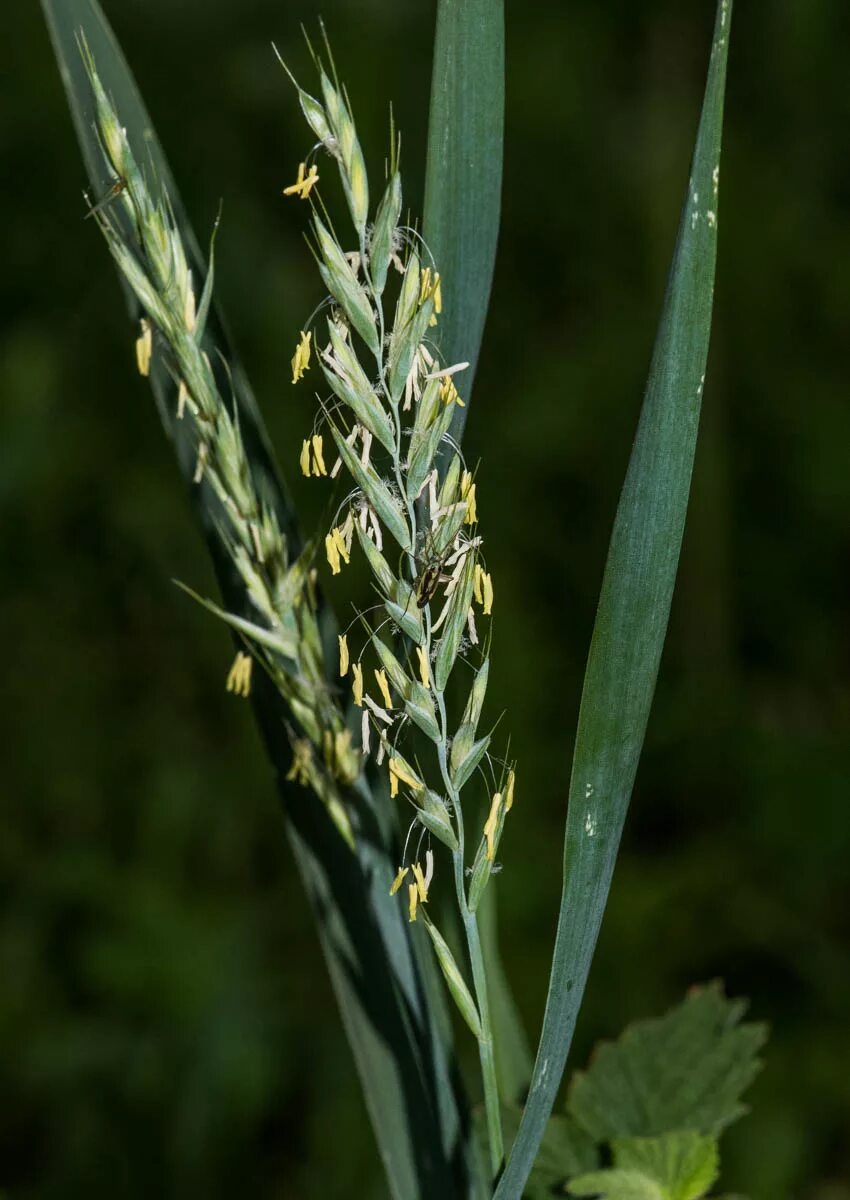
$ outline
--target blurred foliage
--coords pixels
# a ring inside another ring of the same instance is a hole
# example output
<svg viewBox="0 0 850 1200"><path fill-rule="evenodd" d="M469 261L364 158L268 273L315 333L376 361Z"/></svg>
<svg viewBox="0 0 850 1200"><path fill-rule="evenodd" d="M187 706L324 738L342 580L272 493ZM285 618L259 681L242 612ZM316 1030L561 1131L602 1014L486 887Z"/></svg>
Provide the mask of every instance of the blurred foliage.
<svg viewBox="0 0 850 1200"><path fill-rule="evenodd" d="M5 638L0 829L0 1184L13 1197L257 1196L331 1200L384 1194L368 1124L247 707L223 692L231 648L221 630L172 588L172 575L209 590L213 583L134 356L108 257L82 216L83 173L37 5L8 5L1 125L3 270L0 286L0 622ZM716 318L691 516L654 716L573 1059L583 1063L594 1041L679 999L688 983L721 975L772 1028L765 1069L748 1097L754 1109L725 1143L723 1187L754 1197L850 1198L850 967L847 951L850 841L849 409L846 400L846 264L850 258L850 101L844 67L848 13L839 0L739 5L730 69ZM563 809L577 700L608 535L640 402L697 115L713 12L707 3L535 0L508 8L509 72L504 223L494 300L466 442L480 474L499 615L491 692L509 706L522 779L501 888L504 959L530 1030L536 1031L543 1006L559 884ZM293 466L309 400L293 401L286 368L292 341L314 297L300 213L279 194L306 146L297 107L268 49L272 37L298 70L307 65L298 22L315 20L315 2L115 0L104 4L140 82L199 232L207 230L223 197L219 293L301 505L318 520L320 499L299 484ZM384 152L388 99L403 130L408 199L419 207L433 9L389 0L323 0L372 163Z"/></svg>

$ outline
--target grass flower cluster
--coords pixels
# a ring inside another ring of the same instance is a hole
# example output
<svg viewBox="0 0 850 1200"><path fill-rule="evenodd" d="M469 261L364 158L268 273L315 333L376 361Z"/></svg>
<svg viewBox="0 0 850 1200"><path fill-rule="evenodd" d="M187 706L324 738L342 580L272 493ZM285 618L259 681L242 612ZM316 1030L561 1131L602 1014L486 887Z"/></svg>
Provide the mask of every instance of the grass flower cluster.
<svg viewBox="0 0 850 1200"><path fill-rule="evenodd" d="M476 912L494 868L500 839L514 799L515 770L491 755L491 734L479 729L488 681L490 634L478 625L493 613L494 585L484 564L476 481L448 430L456 407L464 403L458 387L467 363L441 364L437 334L442 305L440 271L418 231L403 222L399 143L393 131L384 191L371 220L368 178L351 108L334 72L317 61L322 99L318 100L296 84L302 111L318 141L285 194L311 200L314 253L328 296L301 331L292 360L293 385L314 371L320 385L316 423L302 444L299 462L304 476L333 480L342 473L350 485L323 542L332 574L339 575L357 548L367 561L378 603L339 636L339 674L351 680L353 704L360 710L360 751L386 767L390 793L409 804L411 820L392 894L403 890L410 922L422 915L450 992L479 1043L493 1168L498 1169L503 1153L487 987ZM451 853L455 897L465 932L472 976L471 989L427 909L435 867L432 839ZM349 242L336 233L320 200L318 152L337 165L353 229ZM486 819L470 838L465 790L483 779L487 794ZM451 675L463 671L460 709L452 716L447 691Z"/></svg>

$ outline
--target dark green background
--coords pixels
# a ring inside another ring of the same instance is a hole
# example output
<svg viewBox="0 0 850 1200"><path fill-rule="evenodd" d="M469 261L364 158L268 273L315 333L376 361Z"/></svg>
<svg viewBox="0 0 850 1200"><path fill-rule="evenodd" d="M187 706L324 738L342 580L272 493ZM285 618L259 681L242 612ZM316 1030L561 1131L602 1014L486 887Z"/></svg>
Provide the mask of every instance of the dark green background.
<svg viewBox="0 0 850 1200"><path fill-rule="evenodd" d="M145 386L138 380L116 280L95 229L82 221L84 177L38 6L30 0L3 9L0 316L0 628L3 632L0 849L0 1179L12 1197L254 1197L335 1200L383 1195L370 1132L248 708L223 692L232 648L222 629L171 586L173 575L207 591L212 579ZM848 13L841 0L741 2L735 16L723 168L716 318L691 514L655 711L572 1061L583 1062L595 1040L676 1001L689 983L721 975L773 1029L766 1068L750 1095L754 1112L728 1136L724 1185L760 1200L850 1198L850 967L847 952L850 842L850 469L847 333L850 221ZM468 453L482 458L479 493L498 598L492 696L506 707L520 769L518 799L503 848L501 902L505 959L529 1030L540 1022L556 913L566 786L580 682L610 525L634 430L695 130L713 14L709 0L508 0L509 71L504 223L493 305L467 437ZM296 409L286 367L297 330L319 292L301 235L307 208L279 196L310 141L268 43L273 37L305 80L309 69L298 26L319 11L309 0L115 0L105 4L138 79L198 230L206 232L223 197L218 291L309 527L322 502L294 479L298 442L309 419L302 396ZM408 201L419 207L433 6L408 0L326 0L322 3L375 176L381 171L389 99L403 129Z"/></svg>

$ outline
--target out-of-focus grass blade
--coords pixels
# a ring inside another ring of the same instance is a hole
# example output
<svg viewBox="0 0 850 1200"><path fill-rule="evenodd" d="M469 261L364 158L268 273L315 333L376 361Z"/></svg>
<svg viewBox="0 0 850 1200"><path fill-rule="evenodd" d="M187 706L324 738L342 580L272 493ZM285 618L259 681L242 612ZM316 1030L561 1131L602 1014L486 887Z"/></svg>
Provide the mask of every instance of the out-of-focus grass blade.
<svg viewBox="0 0 850 1200"><path fill-rule="evenodd" d="M440 1020L432 959L413 943L401 907L386 900L395 865L388 852L394 833L387 813L362 784L356 798L360 826L356 856L350 852L311 792L284 784L290 751L282 732L286 712L280 698L261 674L254 690L255 711L285 802L288 835L313 908L329 971L360 1075L392 1195L400 1200L421 1200L434 1195L450 1197L482 1196L482 1185L475 1177L450 1051L448 1023ZM96 0L41 0L96 201L110 189L94 128L91 98L76 39L84 31L107 91L111 94L140 162L147 160L160 183L167 187L197 281L205 279L206 269L151 122L125 60ZM230 364L243 437L258 487L277 511L294 554L299 547L294 515L271 455L265 431L246 378L235 360L214 303L208 320L205 344L214 365L220 351ZM222 546L204 487L190 487L190 496L201 521L227 608L245 613L247 600ZM163 424L174 443L182 473L190 482L196 453L175 417L176 397L172 381L161 366L152 378ZM140 316L136 301L124 288L132 318ZM218 383L227 396L232 382L225 372Z"/></svg>
<svg viewBox="0 0 850 1200"><path fill-rule="evenodd" d="M690 178L637 434L614 525L585 676L572 769L564 855L564 885L544 1022L528 1099L514 1146L496 1193L497 1200L519 1200L545 1130L560 1083L599 930L642 745L667 626L687 506L709 340L716 252L720 144L732 0L719 0L708 78Z"/></svg>
<svg viewBox="0 0 850 1200"><path fill-rule="evenodd" d="M454 378L462 397L468 401L478 360L492 282L500 217L504 121L504 0L439 0L434 52L423 231L442 277L443 313L437 333L445 363L468 361L470 368ZM461 437L468 408L456 407L452 425L454 437Z"/></svg>

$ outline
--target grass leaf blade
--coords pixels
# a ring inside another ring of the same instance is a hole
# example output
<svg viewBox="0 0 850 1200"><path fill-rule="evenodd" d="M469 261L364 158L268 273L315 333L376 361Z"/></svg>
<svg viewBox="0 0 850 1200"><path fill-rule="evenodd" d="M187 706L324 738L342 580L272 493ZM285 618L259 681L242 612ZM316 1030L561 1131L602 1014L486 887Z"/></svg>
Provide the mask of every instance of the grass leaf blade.
<svg viewBox="0 0 850 1200"><path fill-rule="evenodd" d="M564 859L564 884L545 1015L529 1096L515 1144L496 1194L497 1200L519 1200L534 1161L559 1087L603 915L647 722L668 620L688 500L710 330L716 250L719 163L731 0L719 0L708 78L688 189L637 434L615 521L586 670L571 776Z"/></svg>
<svg viewBox="0 0 850 1200"><path fill-rule="evenodd" d="M458 389L467 402L473 385L492 284L500 215L504 127L504 0L439 0L433 64L423 232L442 277L443 311L437 331L444 362L469 361L469 369L457 378ZM459 441L469 407L456 409L451 431Z"/></svg>

